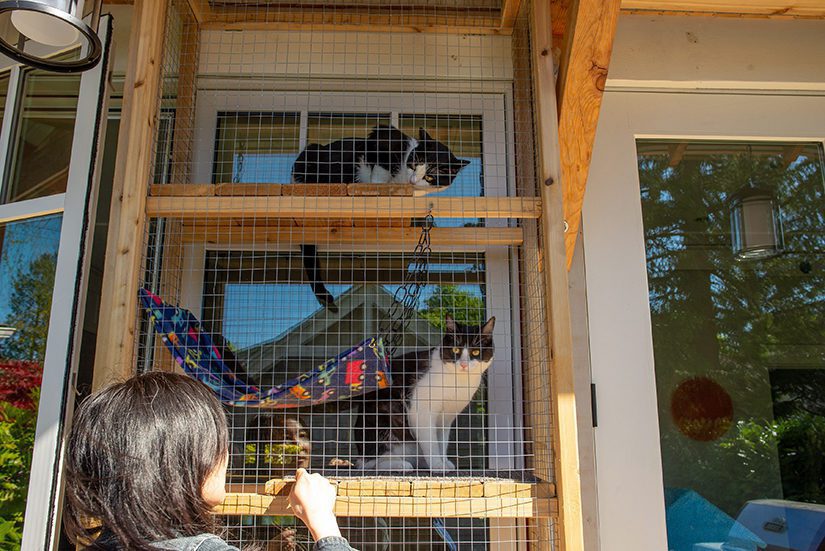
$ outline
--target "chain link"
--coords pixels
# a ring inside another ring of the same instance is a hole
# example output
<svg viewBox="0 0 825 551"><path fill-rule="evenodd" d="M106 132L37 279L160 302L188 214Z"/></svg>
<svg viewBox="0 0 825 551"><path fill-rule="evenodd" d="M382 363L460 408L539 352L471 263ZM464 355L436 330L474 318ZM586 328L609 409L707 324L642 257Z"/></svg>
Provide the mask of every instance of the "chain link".
<svg viewBox="0 0 825 551"><path fill-rule="evenodd" d="M232 181L235 184L240 183L243 171L244 165L244 158L245 142L241 142L236 149L238 151L237 156L237 171L233 174Z"/></svg>
<svg viewBox="0 0 825 551"><path fill-rule="evenodd" d="M394 295L394 299L387 318L383 320L379 328L380 336L384 342L387 355L392 358L398 348L409 325L410 320L416 309L419 299L422 287L427 284L431 249L430 232L434 225L434 217L429 212L424 220L418 243L413 253L413 259L406 271L403 285L397 289Z"/></svg>

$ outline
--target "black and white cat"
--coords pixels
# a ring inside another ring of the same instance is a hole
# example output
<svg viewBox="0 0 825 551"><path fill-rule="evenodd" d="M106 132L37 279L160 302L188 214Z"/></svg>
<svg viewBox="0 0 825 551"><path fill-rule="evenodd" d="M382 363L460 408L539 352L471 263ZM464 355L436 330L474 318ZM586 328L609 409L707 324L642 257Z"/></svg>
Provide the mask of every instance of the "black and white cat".
<svg viewBox="0 0 825 551"><path fill-rule="evenodd" d="M360 464L363 469L398 472L419 468L443 472L456 470L454 463L447 458L447 449L451 428L456 418L468 405L480 386L483 376L492 363L494 354L493 333L495 318L491 318L482 326L470 326L457 323L447 314L445 332L441 346L407 354L391 361L392 386L365 399L362 414L356 418L353 437L361 457Z"/></svg>
<svg viewBox="0 0 825 551"><path fill-rule="evenodd" d="M421 195L442 189L451 185L458 172L470 162L455 157L447 146L431 137L424 128L420 128L418 139L412 138L393 126L380 125L373 128L367 138L346 138L324 145L310 144L300 154L293 165L292 178L294 183L314 183L318 184L339 183L397 183L415 185L415 195Z"/></svg>
<svg viewBox="0 0 825 551"><path fill-rule="evenodd" d="M419 139L414 139L391 125L380 125L373 128L367 138L346 138L324 145L310 144L300 154L293 165L292 178L294 184L369 183L390 183L413 184L416 195L422 195L449 187L459 172L470 162L455 157L447 146L431 137L424 128L419 128ZM333 312L338 312L333 297L325 286L315 245L301 245L302 260L307 278L319 303Z"/></svg>

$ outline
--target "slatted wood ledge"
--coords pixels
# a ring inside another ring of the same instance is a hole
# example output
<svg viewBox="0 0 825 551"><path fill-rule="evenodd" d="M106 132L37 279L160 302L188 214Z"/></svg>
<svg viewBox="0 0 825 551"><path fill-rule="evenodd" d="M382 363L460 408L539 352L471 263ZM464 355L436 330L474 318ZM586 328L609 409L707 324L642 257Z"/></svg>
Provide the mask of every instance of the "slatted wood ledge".
<svg viewBox="0 0 825 551"><path fill-rule="evenodd" d="M437 478L340 478L331 480L338 490L335 511L337 516L365 517L518 518L553 518L559 512L553 483L530 483L501 479L490 480ZM214 510L215 514L279 516L294 514L287 506L292 479L274 479L261 486L239 485L228 485L225 502Z"/></svg>
<svg viewBox="0 0 825 551"><path fill-rule="evenodd" d="M319 196L191 196L184 199L174 196L150 196L146 203L146 215L152 217L190 219L207 217L212 220L234 218L371 219L382 219L424 217L430 212L434 217L505 219L537 219L541 212L541 200L536 198L502 197L390 197L382 196L338 197Z"/></svg>

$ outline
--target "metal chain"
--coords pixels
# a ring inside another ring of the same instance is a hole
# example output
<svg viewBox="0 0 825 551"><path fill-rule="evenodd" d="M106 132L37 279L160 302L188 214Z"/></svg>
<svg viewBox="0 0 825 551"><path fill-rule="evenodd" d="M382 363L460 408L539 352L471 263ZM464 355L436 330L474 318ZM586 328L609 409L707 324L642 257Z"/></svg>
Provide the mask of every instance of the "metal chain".
<svg viewBox="0 0 825 551"><path fill-rule="evenodd" d="M397 289L394 295L394 299L387 318L383 320L379 328L379 333L384 342L387 355L392 358L400 344L409 322L417 307L422 287L427 284L431 249L430 232L434 225L434 217L429 212L424 220L418 243L413 253L412 264L406 271L403 285Z"/></svg>
<svg viewBox="0 0 825 551"><path fill-rule="evenodd" d="M237 148L237 171L233 175L232 179L232 183L236 184L240 182L243 171L244 165L244 158L245 142L242 141Z"/></svg>

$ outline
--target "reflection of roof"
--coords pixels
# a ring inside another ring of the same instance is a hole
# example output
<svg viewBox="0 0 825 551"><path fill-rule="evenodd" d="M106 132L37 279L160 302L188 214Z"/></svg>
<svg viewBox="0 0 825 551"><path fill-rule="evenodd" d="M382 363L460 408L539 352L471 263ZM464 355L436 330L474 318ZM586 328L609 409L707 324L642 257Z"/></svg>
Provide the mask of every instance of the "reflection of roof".
<svg viewBox="0 0 825 551"><path fill-rule="evenodd" d="M236 351L236 357L243 361L251 374L271 372L277 363L287 357L320 360L334 356L364 339L378 334L380 321L389 318L389 313L394 301L393 295L381 285L376 284L354 285L354 286L335 300L340 310L335 314L326 309L321 309L294 326L287 332L276 338ZM411 349L432 347L442 340L441 332L417 313L413 313L398 353Z"/></svg>

